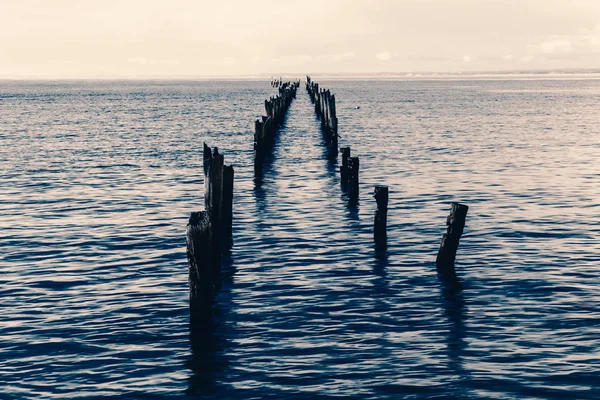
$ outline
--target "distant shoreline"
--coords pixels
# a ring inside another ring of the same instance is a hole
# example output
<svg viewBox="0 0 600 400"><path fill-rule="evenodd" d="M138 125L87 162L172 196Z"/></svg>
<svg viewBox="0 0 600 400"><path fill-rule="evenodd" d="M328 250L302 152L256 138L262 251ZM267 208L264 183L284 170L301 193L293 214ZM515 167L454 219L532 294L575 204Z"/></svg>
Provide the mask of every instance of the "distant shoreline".
<svg viewBox="0 0 600 400"><path fill-rule="evenodd" d="M507 71L454 72L412 72L394 73L390 72L368 73L321 73L309 72L308 75L324 80L352 80L356 81L365 80L446 80L542 80L585 79L600 79L600 69L586 70L541 70ZM274 77L297 78L303 79L307 74L295 73L262 73L260 74L216 75L192 75L172 76L150 75L128 75L116 76L93 75L76 77L56 76L0 76L0 81L260 81L269 80Z"/></svg>

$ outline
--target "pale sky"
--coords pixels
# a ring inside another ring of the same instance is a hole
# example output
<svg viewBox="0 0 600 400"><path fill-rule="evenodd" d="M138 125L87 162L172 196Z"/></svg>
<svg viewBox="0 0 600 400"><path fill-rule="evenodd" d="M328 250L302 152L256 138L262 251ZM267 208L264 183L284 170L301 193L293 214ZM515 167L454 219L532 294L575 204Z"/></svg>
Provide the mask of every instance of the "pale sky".
<svg viewBox="0 0 600 400"><path fill-rule="evenodd" d="M220 0L216 1L198 0L0 0L0 77L77 77L189 76L264 74L417 72L422 71L441 72L584 68L600 68L600 0Z"/></svg>

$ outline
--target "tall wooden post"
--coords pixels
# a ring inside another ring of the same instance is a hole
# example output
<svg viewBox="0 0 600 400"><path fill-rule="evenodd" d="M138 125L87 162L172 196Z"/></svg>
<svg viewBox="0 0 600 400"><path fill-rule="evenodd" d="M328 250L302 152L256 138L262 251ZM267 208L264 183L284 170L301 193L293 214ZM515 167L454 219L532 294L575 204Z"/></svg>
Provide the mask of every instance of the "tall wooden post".
<svg viewBox="0 0 600 400"><path fill-rule="evenodd" d="M187 227L186 238L189 269L190 307L192 322L206 316L210 311L211 299L216 293L220 284L219 278L221 255L231 244L233 184L234 171L232 167L224 165L224 158L215 146L213 152L204 142L203 157L203 162L205 193L205 211L191 213Z"/></svg>

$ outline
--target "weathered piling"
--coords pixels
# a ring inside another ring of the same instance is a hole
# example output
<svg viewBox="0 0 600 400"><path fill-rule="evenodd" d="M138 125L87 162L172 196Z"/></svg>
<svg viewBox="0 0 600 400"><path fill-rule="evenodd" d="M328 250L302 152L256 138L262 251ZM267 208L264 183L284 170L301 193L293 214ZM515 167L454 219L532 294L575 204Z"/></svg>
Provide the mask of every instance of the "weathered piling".
<svg viewBox="0 0 600 400"><path fill-rule="evenodd" d="M193 318L209 309L211 300L218 290L220 281L219 276L221 256L232 244L232 215L234 172L233 167L224 165L224 158L215 146L213 151L205 142L203 152L203 162L205 193L205 211L191 213L186 232L187 254L189 266L190 311Z"/></svg>
<svg viewBox="0 0 600 400"><path fill-rule="evenodd" d="M374 195L377 205L374 218L374 238L376 243L381 244L385 244L387 237L387 217L388 207L389 191L387 186L377 185L374 189Z"/></svg>
<svg viewBox="0 0 600 400"><path fill-rule="evenodd" d="M348 178L348 195L351 200L358 200L359 194L359 165L360 165L358 157L349 157L348 164L349 175Z"/></svg>
<svg viewBox="0 0 600 400"><path fill-rule="evenodd" d="M276 87L278 87L278 95L265 100L265 111L266 115L255 121L254 146L255 160L254 164L256 173L260 172L262 163L273 147L275 136L278 128L283 124L287 111L296 95L296 91L300 84L300 81L290 82L284 82L278 81Z"/></svg>
<svg viewBox="0 0 600 400"><path fill-rule="evenodd" d="M345 190L347 190L349 179L350 172L349 169L349 159L351 155L351 147L344 147L340 148L342 159L342 164L340 167L340 179L341 187Z"/></svg>
<svg viewBox="0 0 600 400"><path fill-rule="evenodd" d="M186 241L187 243L187 255L189 267L189 289L190 311L192 318L197 315L203 314L210 303L213 296L218 291L218 280L220 256L220 252L215 251L215 247L213 235L213 227L209 215L207 211L192 212L187 227Z"/></svg>
<svg viewBox="0 0 600 400"><path fill-rule="evenodd" d="M229 248L233 243L233 236L232 232L233 222L233 199L234 177L234 170L232 166L224 166L223 173L223 183L222 206L222 216L224 236L223 245L225 248Z"/></svg>
<svg viewBox="0 0 600 400"><path fill-rule="evenodd" d="M463 233L468 210L468 206L454 202L451 205L451 210L446 222L447 226L447 231L442 238L436 261L437 268L440 273L448 275L455 275L455 266L454 268L456 254L461 236Z"/></svg>
<svg viewBox="0 0 600 400"><path fill-rule="evenodd" d="M223 177L224 159L223 155L220 155L216 146L211 154L211 148L204 143L204 149L203 156L205 173L205 208L209 215L212 222L217 223L221 222L222 212Z"/></svg>
<svg viewBox="0 0 600 400"><path fill-rule="evenodd" d="M338 140L339 136L338 131L338 121L336 113L335 96L328 90L320 89L318 83L312 81L309 75L306 78L306 89L311 99L315 106L315 112L320 119L326 145L327 145L333 155L337 154L338 146Z"/></svg>

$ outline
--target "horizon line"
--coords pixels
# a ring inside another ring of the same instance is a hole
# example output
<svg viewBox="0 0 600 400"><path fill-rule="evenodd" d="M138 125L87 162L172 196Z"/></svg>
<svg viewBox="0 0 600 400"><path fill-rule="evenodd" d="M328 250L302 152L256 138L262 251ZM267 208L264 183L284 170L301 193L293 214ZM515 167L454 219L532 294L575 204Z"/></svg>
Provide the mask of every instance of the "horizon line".
<svg viewBox="0 0 600 400"><path fill-rule="evenodd" d="M219 74L175 74L169 75L157 74L88 74L75 76L61 75L42 75L36 74L28 75L0 74L0 80L225 80L229 79L236 80L249 80L254 79L259 80L283 77L299 77L312 76L338 78L385 78L424 79L431 78L438 79L462 77L519 77L548 76L552 77L582 75L588 76L595 75L600 75L600 67L598 68L571 68L549 69L521 69L499 70L461 71L444 71L440 72L430 71L411 71L393 72L389 71L369 72L313 72L305 73L291 72Z"/></svg>

